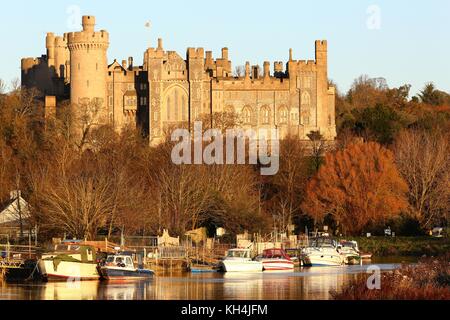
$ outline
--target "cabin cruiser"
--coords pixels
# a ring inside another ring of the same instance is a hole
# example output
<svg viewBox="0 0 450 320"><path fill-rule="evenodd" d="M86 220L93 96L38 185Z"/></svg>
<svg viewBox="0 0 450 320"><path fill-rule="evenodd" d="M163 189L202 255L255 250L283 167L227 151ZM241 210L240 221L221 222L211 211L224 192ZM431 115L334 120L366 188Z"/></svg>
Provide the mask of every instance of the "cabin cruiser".
<svg viewBox="0 0 450 320"><path fill-rule="evenodd" d="M154 273L152 270L142 268L142 266L136 267L133 260L132 255L123 253L121 254L109 255L105 261L104 265L99 266L99 272L102 278L108 280L141 279L147 279L153 277Z"/></svg>
<svg viewBox="0 0 450 320"><path fill-rule="evenodd" d="M258 272L263 271L263 263L260 261L256 261L252 260L251 255L251 249L229 249L227 254L224 258L219 265L221 270L225 272Z"/></svg>
<svg viewBox="0 0 450 320"><path fill-rule="evenodd" d="M286 271L294 271L294 263L287 253L282 249L267 249L263 251L262 255L257 257L256 260L262 262L263 266L263 270L267 271L271 270Z"/></svg>
<svg viewBox="0 0 450 320"><path fill-rule="evenodd" d="M361 263L361 259L360 252L358 248L358 245L356 241L350 241L342 240L338 245L337 250L338 248L339 253L343 256L344 262L346 264L352 265L359 264Z"/></svg>
<svg viewBox="0 0 450 320"><path fill-rule="evenodd" d="M70 243L66 244L60 244L55 246L55 251L51 253L43 254L41 258L38 262L38 267L44 281L59 280L71 280L75 281L80 280L96 280L100 278L100 276L97 270L97 261L96 250L94 247L87 245L81 245L77 243Z"/></svg>
<svg viewBox="0 0 450 320"><path fill-rule="evenodd" d="M324 238L320 237L313 240L310 245L302 250L301 258L304 266L339 266L343 264L344 260L341 254L338 252L336 242L330 238Z"/></svg>

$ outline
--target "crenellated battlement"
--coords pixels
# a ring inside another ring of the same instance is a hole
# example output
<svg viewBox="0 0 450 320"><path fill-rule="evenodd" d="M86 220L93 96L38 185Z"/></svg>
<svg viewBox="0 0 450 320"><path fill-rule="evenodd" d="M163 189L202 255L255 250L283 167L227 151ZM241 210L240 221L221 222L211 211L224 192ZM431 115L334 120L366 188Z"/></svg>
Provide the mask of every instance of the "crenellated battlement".
<svg viewBox="0 0 450 320"><path fill-rule="evenodd" d="M327 51L327 40L317 40L316 39L315 44L316 51Z"/></svg>
<svg viewBox="0 0 450 320"><path fill-rule="evenodd" d="M204 59L205 57L205 55L204 48L203 48L199 47L201 48L188 48L187 51L187 58L190 59Z"/></svg>
<svg viewBox="0 0 450 320"><path fill-rule="evenodd" d="M77 45L83 44L86 45L96 44L104 46L109 46L109 33L104 30L100 30L102 31L92 33L83 31L79 32L75 32L67 33L68 41L68 46L71 47L77 48Z"/></svg>
<svg viewBox="0 0 450 320"><path fill-rule="evenodd" d="M37 58L25 58L21 59L22 85L38 88L46 94L67 98L70 90L71 107L77 116L79 101L102 101L98 124L109 123L119 130L122 125L135 121L144 127L144 131L148 133L150 141L163 141L162 133L166 125L182 118L192 120L202 116L213 116L214 111L233 110L239 116L243 114L246 125L259 126L279 125L281 135L294 134L305 140L310 130L320 130L328 140L336 137L334 119L334 104L335 88L328 83L327 65L328 45L326 40L315 40L315 60L293 60L293 49L289 50L288 62L278 61L271 62L266 61L259 67L246 62L245 69L236 68L237 76L233 76L232 61L227 47L223 47L216 57L202 47L188 47L182 57L176 51L164 50L162 38L158 39L157 46L145 49L143 66L134 66L132 58L108 65L107 52L109 45L109 33L105 30L96 31L96 20L94 16L82 16L82 31L64 33L60 35L50 32L46 34L46 54ZM277 113L266 118L266 113L259 113L258 107L269 106ZM142 110L130 117L129 110ZM73 128L75 135L80 128L78 122ZM134 100L123 95L133 93ZM309 94L309 100L303 97L304 91Z"/></svg>

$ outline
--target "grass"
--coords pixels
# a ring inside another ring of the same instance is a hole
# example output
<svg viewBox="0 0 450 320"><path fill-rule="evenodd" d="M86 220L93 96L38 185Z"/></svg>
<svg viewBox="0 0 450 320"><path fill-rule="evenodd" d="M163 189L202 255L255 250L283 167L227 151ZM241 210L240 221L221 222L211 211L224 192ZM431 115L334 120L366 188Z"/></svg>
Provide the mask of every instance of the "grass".
<svg viewBox="0 0 450 320"><path fill-rule="evenodd" d="M450 254L436 258L429 258L423 259L416 265L403 266L399 269L381 274L380 289L367 289L367 283L368 275L361 274L348 284L339 292L331 292L332 297L336 300L450 300Z"/></svg>
<svg viewBox="0 0 450 320"><path fill-rule="evenodd" d="M437 238L422 236L424 237L369 237L371 238L363 237L348 237L349 240L356 240L361 251L364 252L369 252L376 256L382 257L385 256L414 256L418 257L427 256L437 256L444 255L450 251L450 238Z"/></svg>

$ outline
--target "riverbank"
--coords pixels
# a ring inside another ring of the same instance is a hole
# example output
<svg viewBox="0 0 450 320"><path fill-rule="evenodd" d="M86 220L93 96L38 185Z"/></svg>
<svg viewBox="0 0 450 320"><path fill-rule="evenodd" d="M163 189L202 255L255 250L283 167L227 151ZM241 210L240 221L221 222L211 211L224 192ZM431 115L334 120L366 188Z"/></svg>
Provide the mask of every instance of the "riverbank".
<svg viewBox="0 0 450 320"><path fill-rule="evenodd" d="M350 237L347 239L356 240L361 251L365 252L369 252L378 257L393 256L413 256L417 257L428 256L440 256L450 252L450 238L436 238L423 236L425 237L369 237L371 238L363 237Z"/></svg>
<svg viewBox="0 0 450 320"><path fill-rule="evenodd" d="M356 279L352 280L343 287L341 291L336 291L330 292L335 300L450 300L450 266L449 262L450 255L449 254L436 258L431 258L421 259L417 265L403 265L401 268L381 274L378 288L369 289L367 283L368 279L368 275L359 274Z"/></svg>

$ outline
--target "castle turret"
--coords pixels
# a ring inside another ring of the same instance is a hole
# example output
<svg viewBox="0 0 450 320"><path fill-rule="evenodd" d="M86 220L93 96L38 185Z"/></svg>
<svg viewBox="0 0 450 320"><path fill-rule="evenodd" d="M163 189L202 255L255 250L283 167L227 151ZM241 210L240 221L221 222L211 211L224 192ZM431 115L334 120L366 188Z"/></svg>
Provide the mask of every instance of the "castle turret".
<svg viewBox="0 0 450 320"><path fill-rule="evenodd" d="M84 109L86 104L95 104L99 111L95 114L91 120L95 123L106 123L107 119L107 100L106 96L107 84L107 50L109 46L109 33L103 30L97 32L94 30L95 22L95 17L91 16L83 16L82 20L83 26L83 31L68 33L67 41L70 54L70 62L71 104L76 117L82 107Z"/></svg>
<svg viewBox="0 0 450 320"><path fill-rule="evenodd" d="M315 57L317 69L317 126L320 131L324 134L326 134L326 129L329 125L328 94L328 88L327 55L327 40L317 40L315 43Z"/></svg>

